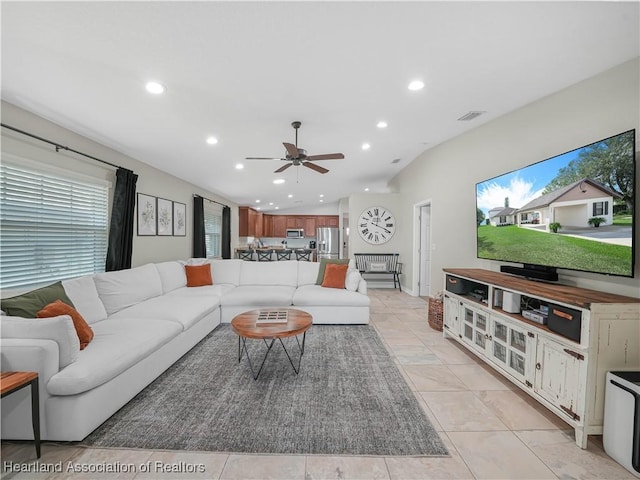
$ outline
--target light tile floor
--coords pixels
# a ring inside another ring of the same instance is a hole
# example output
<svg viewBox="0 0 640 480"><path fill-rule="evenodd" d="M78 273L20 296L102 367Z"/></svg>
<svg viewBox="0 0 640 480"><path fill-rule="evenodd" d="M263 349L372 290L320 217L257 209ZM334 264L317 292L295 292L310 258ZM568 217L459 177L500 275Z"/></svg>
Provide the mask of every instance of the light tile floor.
<svg viewBox="0 0 640 480"><path fill-rule="evenodd" d="M118 478L123 479L161 478L252 479L402 479L634 479L631 474L608 457L603 451L600 437L590 437L588 450L576 447L570 427L452 341L443 339L442 334L431 329L426 322L426 301L391 289L370 289L369 293L372 301L371 320L420 403L450 451L451 457L352 457L224 454L216 453L81 448L73 444L44 443L40 464L61 465L64 471L51 473L8 473L6 461L28 466L34 462L35 454L31 443L2 443L3 478L70 479ZM105 474L66 471L69 466L108 465L117 467L120 472ZM141 472L141 465L150 465L150 473ZM130 463L136 468L136 472L126 471Z"/></svg>

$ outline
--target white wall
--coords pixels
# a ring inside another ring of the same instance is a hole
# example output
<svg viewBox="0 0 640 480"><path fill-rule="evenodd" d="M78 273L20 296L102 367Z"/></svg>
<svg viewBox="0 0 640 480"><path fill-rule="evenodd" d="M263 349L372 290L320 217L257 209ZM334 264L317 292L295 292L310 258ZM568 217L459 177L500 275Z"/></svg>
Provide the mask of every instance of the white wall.
<svg viewBox="0 0 640 480"><path fill-rule="evenodd" d="M263 213L274 215L338 215L339 211L339 202L333 202L331 203L319 203L315 205L308 205L295 208L274 210L263 210ZM255 208L255 205L251 207Z"/></svg>
<svg viewBox="0 0 640 480"><path fill-rule="evenodd" d="M409 217L404 217L403 203L399 194L354 194L349 197L349 215L350 231L349 248L350 256L353 257L353 253L398 253L402 247L404 240L404 232L408 232L412 223ZM381 245L373 245L365 241L360 235L358 231L358 220L365 209L374 206L381 206L392 212L396 219L396 231L389 241ZM404 262L406 258L401 258L400 261Z"/></svg>
<svg viewBox="0 0 640 480"><path fill-rule="evenodd" d="M134 234L132 266L138 266L146 263L188 258L192 256L192 239L193 195L197 194L230 206L231 216L232 247L238 244L238 207L232 202L143 163L145 159L134 159L66 129L13 105L3 101L1 105L3 123L47 139L70 148L132 170L138 175L137 192L185 203L187 207L187 233L186 237L160 236L138 236ZM115 187L115 169L70 152L61 151L57 154L53 146L11 131L2 127L2 153L33 160L110 181ZM110 193L110 206L112 201L113 187Z"/></svg>
<svg viewBox="0 0 640 480"><path fill-rule="evenodd" d="M443 267L471 267L498 270L500 263L476 259L475 214L475 183L493 177L627 130L635 128L637 142L640 136L639 107L640 103L639 58L617 67L533 103L481 126L467 133L432 148L416 159L390 181L392 191L401 193L395 199L393 208L399 223L393 246L403 257L405 282L413 278L413 229L409 224L414 204L428 197L432 202L432 221L431 225L432 245L431 294L443 288ZM560 282L599 290L640 297L639 277L640 273L640 219L636 208L636 222L635 279L560 270ZM636 177L636 200L640 191L640 175ZM361 203L349 210L357 211Z"/></svg>

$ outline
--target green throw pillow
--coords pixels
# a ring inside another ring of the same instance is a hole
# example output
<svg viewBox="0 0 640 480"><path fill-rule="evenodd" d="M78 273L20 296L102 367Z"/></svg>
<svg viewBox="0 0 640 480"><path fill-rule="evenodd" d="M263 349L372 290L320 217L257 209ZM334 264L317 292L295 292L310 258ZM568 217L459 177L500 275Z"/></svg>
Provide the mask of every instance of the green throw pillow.
<svg viewBox="0 0 640 480"><path fill-rule="evenodd" d="M59 299L64 303L74 307L73 304L66 294L61 282L60 281L51 285L37 289L21 295L5 299L0 300L0 308L9 315L27 318L36 318L37 312L47 305Z"/></svg>
<svg viewBox="0 0 640 480"><path fill-rule="evenodd" d="M316 282L316 285L321 285L323 282L325 274L326 265L330 263L333 264L348 264L350 259L320 259L320 265L318 275Z"/></svg>

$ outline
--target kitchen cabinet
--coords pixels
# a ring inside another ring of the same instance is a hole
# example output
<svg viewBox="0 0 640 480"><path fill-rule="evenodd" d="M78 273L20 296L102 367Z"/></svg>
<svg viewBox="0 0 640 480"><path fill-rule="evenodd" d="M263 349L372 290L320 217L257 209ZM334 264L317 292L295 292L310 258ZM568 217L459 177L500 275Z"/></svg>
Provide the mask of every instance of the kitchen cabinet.
<svg viewBox="0 0 640 480"><path fill-rule="evenodd" d="M339 228L339 217L336 215L327 215L323 216L317 216L317 227L330 227Z"/></svg>
<svg viewBox="0 0 640 480"><path fill-rule="evenodd" d="M586 449L588 435L601 435L603 430L605 378L606 372L612 370L640 370L640 299L564 285L537 282L483 269L445 269L447 290L444 299L444 336L455 340L574 428L576 444ZM574 310L578 316L567 321L580 321L579 335L575 338L568 337L542 323L538 323L524 317L520 312L514 313L503 310L502 299L507 292L521 297L521 309L534 311L533 306L546 305L550 312L561 308Z"/></svg>
<svg viewBox="0 0 640 480"><path fill-rule="evenodd" d="M239 236L241 237L254 236L259 237L263 235L263 214L249 207L239 207Z"/></svg>
<svg viewBox="0 0 640 480"><path fill-rule="evenodd" d="M287 217L286 215L286 228L288 229L303 228L302 223L302 219L297 216L288 215Z"/></svg>
<svg viewBox="0 0 640 480"><path fill-rule="evenodd" d="M274 216L269 214L263 214L262 232L262 236L267 237L274 237L273 230L273 224Z"/></svg>
<svg viewBox="0 0 640 480"><path fill-rule="evenodd" d="M285 238L286 236L287 221L287 217L283 215L272 215L272 234L269 236L276 237L281 237Z"/></svg>
<svg viewBox="0 0 640 480"><path fill-rule="evenodd" d="M263 237L286 238L286 229L303 229L305 237L316 237L316 227L338 227L340 218L336 215L280 215L264 214L255 210L250 207L239 207L239 236L242 237L250 236Z"/></svg>
<svg viewBox="0 0 640 480"><path fill-rule="evenodd" d="M254 223L254 236L259 237L260 237L264 236L263 227L263 213L259 212L255 212Z"/></svg>
<svg viewBox="0 0 640 480"><path fill-rule="evenodd" d="M304 230L305 237L314 237L316 236L316 232L317 224L316 217L305 217L304 220L304 226L302 227Z"/></svg>

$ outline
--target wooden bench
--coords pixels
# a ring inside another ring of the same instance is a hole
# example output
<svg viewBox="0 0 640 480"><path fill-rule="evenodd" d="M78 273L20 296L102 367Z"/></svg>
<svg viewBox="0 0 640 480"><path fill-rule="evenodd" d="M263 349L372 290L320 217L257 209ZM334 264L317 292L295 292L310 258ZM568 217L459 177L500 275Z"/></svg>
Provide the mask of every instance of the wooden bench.
<svg viewBox="0 0 640 480"><path fill-rule="evenodd" d="M402 264L399 260L399 253L378 254L360 253L355 253L354 255L356 267L360 272L362 274L384 274L393 276L394 288L399 288L402 292L399 277L402 272Z"/></svg>

